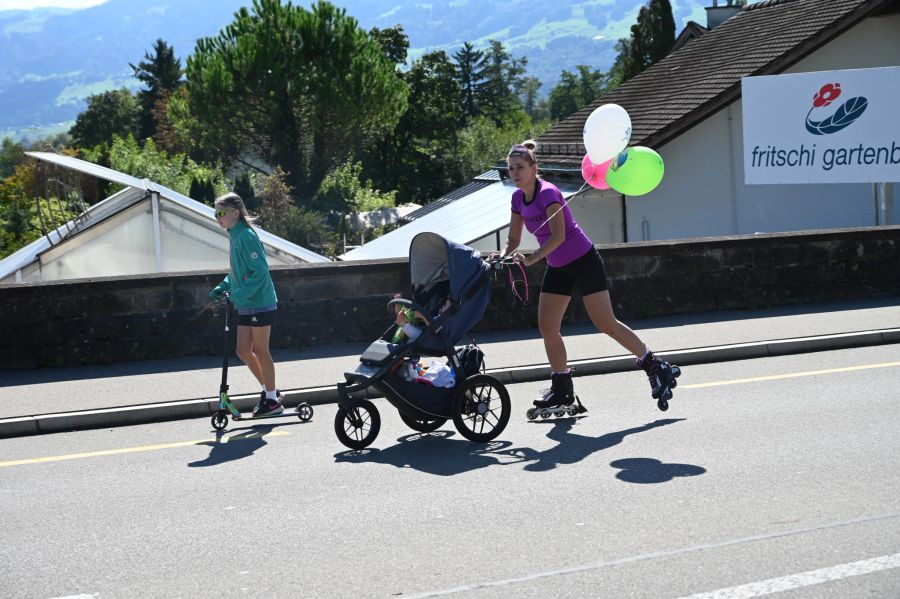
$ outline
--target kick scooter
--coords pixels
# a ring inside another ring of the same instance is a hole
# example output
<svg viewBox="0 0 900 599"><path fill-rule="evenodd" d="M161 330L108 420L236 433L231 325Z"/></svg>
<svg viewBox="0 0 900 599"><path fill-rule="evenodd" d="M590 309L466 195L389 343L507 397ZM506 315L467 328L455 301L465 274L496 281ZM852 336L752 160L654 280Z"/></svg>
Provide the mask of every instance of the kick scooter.
<svg viewBox="0 0 900 599"><path fill-rule="evenodd" d="M222 375L219 396L219 407L211 419L211 425L217 432L226 428L229 414L233 421L254 420L261 420L270 418L289 417L297 417L305 423L313 417L314 411L311 405L305 402L299 404L296 409L286 410L278 414L257 416L255 417L251 414L243 415L229 398L227 378L230 349L229 345L230 315L232 308L230 297L226 292L225 297L225 323L223 339L223 358Z"/></svg>

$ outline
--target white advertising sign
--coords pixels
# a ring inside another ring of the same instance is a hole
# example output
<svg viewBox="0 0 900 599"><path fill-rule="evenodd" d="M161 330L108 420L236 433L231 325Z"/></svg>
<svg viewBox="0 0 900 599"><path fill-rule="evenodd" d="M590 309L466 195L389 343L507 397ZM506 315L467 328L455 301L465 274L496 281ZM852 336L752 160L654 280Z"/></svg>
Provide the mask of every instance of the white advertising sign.
<svg viewBox="0 0 900 599"><path fill-rule="evenodd" d="M816 72L742 78L742 94L745 184L900 182L900 66L868 69Z"/></svg>

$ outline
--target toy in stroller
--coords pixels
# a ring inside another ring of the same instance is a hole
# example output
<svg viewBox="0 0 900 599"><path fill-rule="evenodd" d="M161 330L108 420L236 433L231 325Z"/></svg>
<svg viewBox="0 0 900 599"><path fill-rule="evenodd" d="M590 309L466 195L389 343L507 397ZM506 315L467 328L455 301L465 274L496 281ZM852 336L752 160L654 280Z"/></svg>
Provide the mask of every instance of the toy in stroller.
<svg viewBox="0 0 900 599"><path fill-rule="evenodd" d="M398 343L391 343L397 327L393 325L363 353L355 370L345 372L345 382L338 383L339 407L335 419L335 433L343 444L352 449L363 449L375 440L380 429L380 415L373 402L357 396L371 387L385 397L397 410L404 423L419 432L432 432L451 420L464 437L475 442L488 442L503 432L509 420L511 408L508 391L498 379L484 373L483 353L475 344L459 347L455 345L482 318L490 299L490 269L477 250L449 241L434 233L425 232L414 237L410 246L410 267L413 300L395 299L388 302L388 308L392 313L394 306L405 306L426 316L427 324L418 337ZM452 386L436 386L403 377L403 371L424 356L445 356L453 375Z"/></svg>

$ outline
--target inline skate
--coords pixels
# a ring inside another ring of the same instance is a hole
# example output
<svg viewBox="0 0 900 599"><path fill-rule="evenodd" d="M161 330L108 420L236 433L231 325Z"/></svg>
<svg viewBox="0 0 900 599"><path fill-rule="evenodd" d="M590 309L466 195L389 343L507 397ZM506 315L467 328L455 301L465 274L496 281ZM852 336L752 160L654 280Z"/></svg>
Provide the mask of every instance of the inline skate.
<svg viewBox="0 0 900 599"><path fill-rule="evenodd" d="M587 411L574 393L572 377L572 369L561 373L551 373L551 387L542 392L542 397L533 402L535 407L528 409L526 415L529 420L534 420L539 417L548 418L552 415L558 417L565 415L573 416Z"/></svg>
<svg viewBox="0 0 900 599"><path fill-rule="evenodd" d="M677 379L681 374L681 369L677 366L672 365L648 351L646 355L636 361L638 367L643 369L646 373L650 384L652 397L657 400L657 406L662 411L667 411L668 403L673 397L673 390L677 385Z"/></svg>

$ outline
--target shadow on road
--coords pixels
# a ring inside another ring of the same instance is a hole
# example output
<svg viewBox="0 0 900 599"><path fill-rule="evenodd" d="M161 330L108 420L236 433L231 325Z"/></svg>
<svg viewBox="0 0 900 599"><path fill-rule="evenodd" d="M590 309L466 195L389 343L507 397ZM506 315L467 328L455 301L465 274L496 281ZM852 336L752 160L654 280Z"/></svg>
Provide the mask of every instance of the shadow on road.
<svg viewBox="0 0 900 599"><path fill-rule="evenodd" d="M264 437L274 429L274 425L255 425L239 431L217 431L215 440L197 444L210 446L211 450L209 454L205 459L188 463L188 467L208 467L248 457L267 444Z"/></svg>
<svg viewBox="0 0 900 599"><path fill-rule="evenodd" d="M382 449L368 449L357 451L347 451L335 454L335 461L347 463L370 463L391 465L400 468L410 468L434 475L449 476L495 465L504 465L521 461L520 457L506 452L511 445L510 441L494 441L487 444L476 444L463 439L450 439L457 433L440 430L430 433L415 433L398 438L398 444Z"/></svg>
<svg viewBox="0 0 900 599"><path fill-rule="evenodd" d="M685 419L662 419L640 426L605 434L599 437L586 436L572 433L572 429L577 421L574 417L535 422L538 423L548 423L553 426L546 436L558 443L555 447L540 452L530 448L513 449L523 460L529 462L523 469L530 471L543 471L550 470L561 464L571 464L581 461L596 452L610 448L620 443L629 435L640 433L679 422Z"/></svg>
<svg viewBox="0 0 900 599"><path fill-rule="evenodd" d="M627 482L639 484L656 484L670 481L677 477L685 477L701 475L705 473L706 469L695 465L674 463L663 463L656 459L644 458L631 458L613 461L609 465L622 470L615 475L617 479Z"/></svg>
<svg viewBox="0 0 900 599"><path fill-rule="evenodd" d="M544 421L553 426L547 436L558 443L555 447L541 452L528 447L511 447L510 441L495 441L482 446L462 439L451 439L456 433L442 430L431 433L417 433L400 437L396 445L383 449L367 449L359 451L347 451L335 454L335 462L385 464L403 468L410 468L431 474L449 476L490 466L525 463L524 469L528 471L548 471L559 465L576 463L596 452L610 448L622 442L625 437L682 421L683 419L662 419L640 426L595 437L573 434L571 430L578 419L566 418ZM676 476L690 476L706 472L702 467L680 464L663 464L655 460L620 460L612 465L627 469L619 473L618 479L629 482L664 482ZM648 462L657 462L655 467Z"/></svg>

